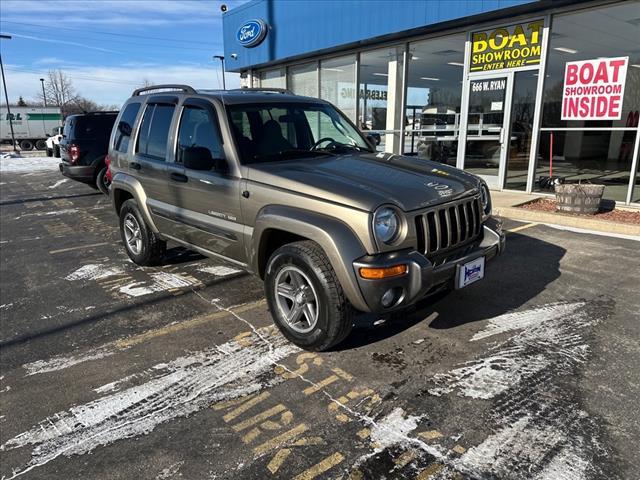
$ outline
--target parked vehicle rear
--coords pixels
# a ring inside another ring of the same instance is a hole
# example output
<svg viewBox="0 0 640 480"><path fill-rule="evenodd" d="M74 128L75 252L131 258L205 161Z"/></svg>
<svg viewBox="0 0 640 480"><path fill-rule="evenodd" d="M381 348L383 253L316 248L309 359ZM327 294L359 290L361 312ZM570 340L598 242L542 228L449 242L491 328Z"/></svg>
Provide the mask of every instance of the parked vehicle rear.
<svg viewBox="0 0 640 480"><path fill-rule="evenodd" d="M108 193L109 181L107 177L107 167L105 163L111 131L118 112L93 112L84 114L72 115L66 119L63 131L63 136L60 142L60 151L61 157L60 170L65 176L87 184L98 189L104 193Z"/></svg>

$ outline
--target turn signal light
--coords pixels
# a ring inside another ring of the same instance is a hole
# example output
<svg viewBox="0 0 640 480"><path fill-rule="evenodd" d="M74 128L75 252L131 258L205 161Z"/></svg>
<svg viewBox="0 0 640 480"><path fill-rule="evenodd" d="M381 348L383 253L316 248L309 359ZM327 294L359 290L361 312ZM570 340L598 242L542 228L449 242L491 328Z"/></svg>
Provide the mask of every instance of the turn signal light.
<svg viewBox="0 0 640 480"><path fill-rule="evenodd" d="M398 276L407 273L409 267L405 264L395 265L395 266L380 268L361 267L359 270L360 276L365 279L381 279Z"/></svg>

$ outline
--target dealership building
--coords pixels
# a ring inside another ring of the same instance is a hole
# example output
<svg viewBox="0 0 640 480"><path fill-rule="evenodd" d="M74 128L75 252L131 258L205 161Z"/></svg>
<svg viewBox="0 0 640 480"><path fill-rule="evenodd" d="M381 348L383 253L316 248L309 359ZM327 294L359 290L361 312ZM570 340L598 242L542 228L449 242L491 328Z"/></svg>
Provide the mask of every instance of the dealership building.
<svg viewBox="0 0 640 480"><path fill-rule="evenodd" d="M350 1L254 0L223 14L224 48L227 71L240 73L243 86L266 88L285 88L297 94L326 99L342 110L362 131L380 134L378 150L419 157L454 165L482 176L493 189L538 193L551 193L549 177L569 183L587 182L606 185L604 197L625 204L640 204L640 179L638 158L640 95L640 0L617 1L521 0L428 0Z"/></svg>

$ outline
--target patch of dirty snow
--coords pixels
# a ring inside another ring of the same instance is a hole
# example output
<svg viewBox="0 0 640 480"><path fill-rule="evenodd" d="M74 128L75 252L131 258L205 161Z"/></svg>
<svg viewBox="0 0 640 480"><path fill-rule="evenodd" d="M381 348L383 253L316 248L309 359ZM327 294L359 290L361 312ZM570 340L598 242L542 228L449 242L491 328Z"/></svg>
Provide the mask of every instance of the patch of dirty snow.
<svg viewBox="0 0 640 480"><path fill-rule="evenodd" d="M208 266L206 267L199 267L197 270L200 272L212 274L216 276L220 276L222 277L235 274L242 272L242 270L237 269L224 266Z"/></svg>
<svg viewBox="0 0 640 480"><path fill-rule="evenodd" d="M86 280L97 280L116 275L123 274L123 269L116 267L111 267L100 264L85 264L64 278L69 281Z"/></svg>
<svg viewBox="0 0 640 480"><path fill-rule="evenodd" d="M52 189L54 189L61 185L62 184L67 182L69 180L65 178L60 180L59 180L52 185L47 188Z"/></svg>
<svg viewBox="0 0 640 480"><path fill-rule="evenodd" d="M7 480L20 476L61 456L81 455L119 440L148 434L161 424L177 418L187 416L215 403L254 393L282 381L282 377L272 374L274 365L278 362L299 350L280 335L267 337L257 332L251 335L255 343L248 345L233 341L176 359L157 370L157 376L143 383L52 415L35 425L30 429L10 439L0 446L0 452L32 446L31 459L24 465L11 468L12 474Z"/></svg>
<svg viewBox="0 0 640 480"><path fill-rule="evenodd" d="M60 160L52 157L16 157L11 154L11 156L2 155L0 158L0 173L27 173L45 171L59 171L59 166Z"/></svg>
<svg viewBox="0 0 640 480"><path fill-rule="evenodd" d="M27 372L27 376L61 370L84 362L103 358L114 354L115 351L104 348L97 349L91 350L77 355L64 356L60 355L47 360L40 360L23 365L23 367Z"/></svg>
<svg viewBox="0 0 640 480"><path fill-rule="evenodd" d="M138 297L154 293L192 286L195 282L180 275L166 272L157 272L150 274L152 280L151 283L145 281L133 282L119 288L119 292L132 297Z"/></svg>

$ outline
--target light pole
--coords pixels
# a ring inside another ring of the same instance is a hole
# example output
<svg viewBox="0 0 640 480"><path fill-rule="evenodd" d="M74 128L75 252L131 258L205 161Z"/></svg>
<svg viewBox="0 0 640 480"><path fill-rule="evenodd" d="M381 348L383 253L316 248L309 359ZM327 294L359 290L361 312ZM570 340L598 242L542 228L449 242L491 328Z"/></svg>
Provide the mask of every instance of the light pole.
<svg viewBox="0 0 640 480"><path fill-rule="evenodd" d="M12 116L10 109L9 100L7 90L6 82L2 60L1 53L0 56L0 68L2 76L2 80L4 87L5 98L6 102L7 110L9 121L12 140L13 150L15 152L17 152L15 140L15 136L13 127ZM9 35L0 34L0 39L10 39L13 38Z"/></svg>
<svg viewBox="0 0 640 480"><path fill-rule="evenodd" d="M222 78L223 90L226 90L225 73L225 57L221 55L215 55L214 54L213 59L218 59L221 61L222 71Z"/></svg>
<svg viewBox="0 0 640 480"><path fill-rule="evenodd" d="M44 78L40 78L40 80L42 87L43 97L44 107L47 108L47 101L46 97L45 88L44 84L45 80Z"/></svg>

